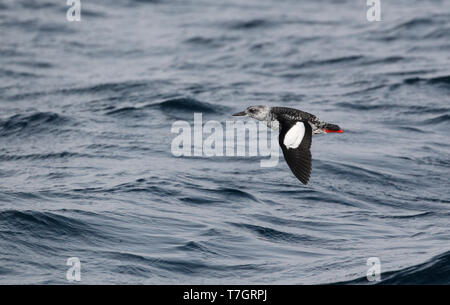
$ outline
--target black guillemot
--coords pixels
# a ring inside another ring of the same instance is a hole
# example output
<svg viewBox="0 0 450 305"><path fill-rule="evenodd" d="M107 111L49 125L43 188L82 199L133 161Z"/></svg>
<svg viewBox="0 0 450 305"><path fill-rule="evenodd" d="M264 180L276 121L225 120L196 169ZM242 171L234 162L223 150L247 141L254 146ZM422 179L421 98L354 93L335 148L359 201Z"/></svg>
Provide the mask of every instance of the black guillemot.
<svg viewBox="0 0 450 305"><path fill-rule="evenodd" d="M251 106L244 111L233 114L233 116L247 116L258 120L267 122L268 127L279 130L279 145L281 146L286 162L293 173L303 184L307 184L309 180L311 172L311 155L310 148L313 134L328 133L342 133L343 131L338 125L327 123L318 119L316 116L306 112L291 108L283 107L271 107L263 105Z"/></svg>

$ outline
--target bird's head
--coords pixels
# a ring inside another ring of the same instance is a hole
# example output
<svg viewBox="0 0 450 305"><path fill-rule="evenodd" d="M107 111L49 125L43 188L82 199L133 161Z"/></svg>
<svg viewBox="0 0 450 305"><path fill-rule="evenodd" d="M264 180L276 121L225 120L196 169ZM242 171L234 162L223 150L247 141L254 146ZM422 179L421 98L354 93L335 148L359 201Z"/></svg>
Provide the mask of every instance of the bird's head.
<svg viewBox="0 0 450 305"><path fill-rule="evenodd" d="M262 105L258 105L256 106L251 106L246 109L246 110L233 114L233 116L246 116L262 121L266 121L271 119L269 119L270 111L270 107L268 106Z"/></svg>

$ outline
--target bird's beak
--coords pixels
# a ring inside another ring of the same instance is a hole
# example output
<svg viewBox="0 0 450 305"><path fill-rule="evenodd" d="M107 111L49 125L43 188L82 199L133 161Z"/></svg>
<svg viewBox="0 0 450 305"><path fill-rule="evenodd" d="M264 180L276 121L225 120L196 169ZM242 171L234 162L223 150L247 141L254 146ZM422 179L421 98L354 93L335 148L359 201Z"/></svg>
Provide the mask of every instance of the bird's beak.
<svg viewBox="0 0 450 305"><path fill-rule="evenodd" d="M246 112L244 111L239 112L232 115L234 116L246 116Z"/></svg>

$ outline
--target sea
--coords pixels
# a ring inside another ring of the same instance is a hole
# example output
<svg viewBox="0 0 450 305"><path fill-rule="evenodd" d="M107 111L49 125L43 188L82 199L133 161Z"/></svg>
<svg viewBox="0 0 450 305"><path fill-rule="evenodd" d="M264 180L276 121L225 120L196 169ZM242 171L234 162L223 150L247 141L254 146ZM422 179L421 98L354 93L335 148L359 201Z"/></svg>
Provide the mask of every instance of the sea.
<svg viewBox="0 0 450 305"><path fill-rule="evenodd" d="M450 284L450 0L413 0L379 1L323 0L115 0L0 0L0 284L403 284ZM281 154L277 166L261 167L262 155L176 155L173 151L175 121L193 126L195 113L202 115L202 122L251 121L231 115L252 105L285 106L307 111L327 122L338 124L345 132L314 135L312 146L312 174L308 185L301 184L290 171Z"/></svg>

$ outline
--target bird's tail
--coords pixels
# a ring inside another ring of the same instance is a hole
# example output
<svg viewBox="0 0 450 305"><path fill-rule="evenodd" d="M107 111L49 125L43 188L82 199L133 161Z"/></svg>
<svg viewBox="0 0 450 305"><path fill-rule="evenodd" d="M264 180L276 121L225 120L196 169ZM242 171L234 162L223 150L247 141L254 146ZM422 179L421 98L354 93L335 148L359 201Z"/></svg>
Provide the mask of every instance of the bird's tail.
<svg viewBox="0 0 450 305"><path fill-rule="evenodd" d="M326 133L342 133L343 131L339 126L334 124L326 123L324 127L323 126L323 131Z"/></svg>

